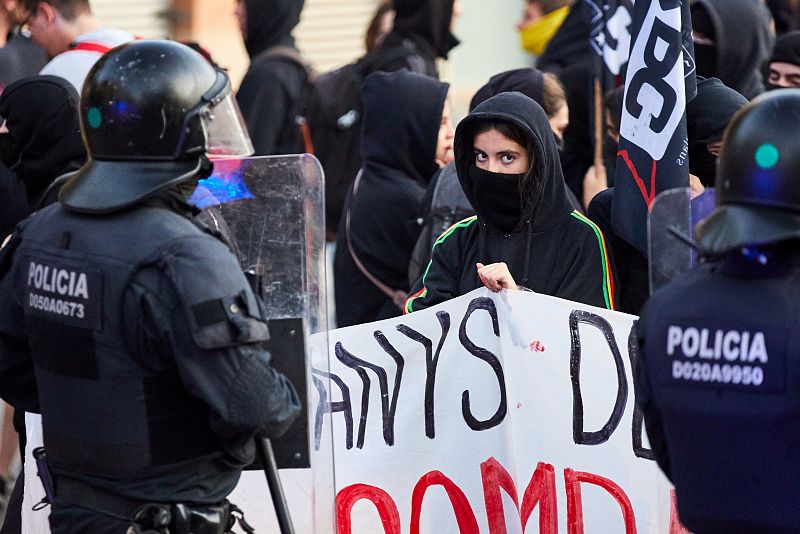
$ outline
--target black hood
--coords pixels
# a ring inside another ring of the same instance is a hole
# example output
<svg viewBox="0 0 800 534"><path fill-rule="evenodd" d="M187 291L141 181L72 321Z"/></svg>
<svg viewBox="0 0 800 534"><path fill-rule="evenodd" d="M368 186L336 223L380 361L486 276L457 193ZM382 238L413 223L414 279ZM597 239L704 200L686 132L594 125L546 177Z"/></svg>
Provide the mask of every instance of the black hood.
<svg viewBox="0 0 800 534"><path fill-rule="evenodd" d="M293 45L294 43L291 33L300 21L300 17L304 4L304 0L244 0L246 8L247 34L245 41L245 46L251 59L270 47L278 45Z"/></svg>
<svg viewBox="0 0 800 534"><path fill-rule="evenodd" d="M427 184L436 170L435 155L439 129L449 85L431 77L405 70L390 72L376 72L366 78L362 88L363 116L361 149L365 165L380 165L399 170L423 185Z"/></svg>
<svg viewBox="0 0 800 534"><path fill-rule="evenodd" d="M698 76L696 97L687 104L687 123L689 150L689 168L691 173L699 177L705 186L714 186L716 175L716 157L708 151L706 145L710 142L721 140L725 129L734 114L748 103L746 98L734 90L726 86L717 78L702 79Z"/></svg>
<svg viewBox="0 0 800 534"><path fill-rule="evenodd" d="M474 110L477 106L491 97L501 93L514 91L519 92L527 96L542 105L543 89L544 82L542 72L534 68L523 68L502 72L490 78L489 82L479 89L473 97L470 103L470 111Z"/></svg>
<svg viewBox="0 0 800 534"><path fill-rule="evenodd" d="M540 232L556 226L569 216L573 209L568 200L560 163L557 145L548 119L542 107L530 98L518 92L506 92L492 97L476 107L457 127L454 142L455 159L459 180L470 203L475 206L472 183L469 177L469 168L475 165L473 138L477 124L486 121L506 121L522 129L536 152L533 156L535 161L534 172L536 177L543 181L543 193L534 210L533 231ZM522 206L528 206L535 199L524 199ZM476 210L479 218L482 214Z"/></svg>
<svg viewBox="0 0 800 534"><path fill-rule="evenodd" d="M450 28L453 12L453 6L454 0L394 0L395 19L392 33L412 40L422 47L429 49L425 51L436 57L447 58L449 51L458 44L458 40L452 35Z"/></svg>
<svg viewBox="0 0 800 534"><path fill-rule="evenodd" d="M767 7L761 2L750 0L695 0L692 5L693 28L708 35L715 41L712 72L702 72L704 52L703 46L695 43L695 52L698 57L698 74L708 77L715 76L728 86L750 99L765 91L761 69L764 62L768 60L773 44L773 38L770 32L770 16Z"/></svg>
<svg viewBox="0 0 800 534"><path fill-rule="evenodd" d="M745 97L716 78L705 79L698 77L697 86L697 94L694 99L687 104L687 124L689 143L700 143L704 144L722 139L723 132L731 118L737 111L749 102Z"/></svg>
<svg viewBox="0 0 800 534"><path fill-rule="evenodd" d="M7 87L0 98L0 115L5 119L13 146L4 163L13 170L26 187L29 201L36 199L57 176L76 170L86 161L86 151L81 136L78 111L79 96L71 84L62 78L54 76L35 76L18 81Z"/></svg>

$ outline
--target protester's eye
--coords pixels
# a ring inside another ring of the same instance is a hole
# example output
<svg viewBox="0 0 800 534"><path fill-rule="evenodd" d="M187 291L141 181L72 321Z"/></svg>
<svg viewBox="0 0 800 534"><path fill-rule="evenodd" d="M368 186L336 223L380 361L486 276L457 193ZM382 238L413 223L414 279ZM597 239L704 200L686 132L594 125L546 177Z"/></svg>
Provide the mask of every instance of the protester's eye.
<svg viewBox="0 0 800 534"><path fill-rule="evenodd" d="M486 154L484 152L477 150L475 150L475 158L477 162L482 162L480 163L486 162L488 158Z"/></svg>
<svg viewBox="0 0 800 534"><path fill-rule="evenodd" d="M768 81L772 82L776 82L780 80L780 75L778 72L771 70L769 73Z"/></svg>
<svg viewBox="0 0 800 534"><path fill-rule="evenodd" d="M512 164L515 160L516 159L513 155L507 154L501 155L501 159L502 163L507 165Z"/></svg>

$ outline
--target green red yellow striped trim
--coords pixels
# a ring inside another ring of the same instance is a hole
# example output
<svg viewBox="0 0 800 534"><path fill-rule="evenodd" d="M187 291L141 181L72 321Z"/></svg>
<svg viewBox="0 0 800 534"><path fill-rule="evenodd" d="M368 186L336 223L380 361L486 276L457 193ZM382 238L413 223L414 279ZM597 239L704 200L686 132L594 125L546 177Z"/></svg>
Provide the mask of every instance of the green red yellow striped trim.
<svg viewBox="0 0 800 534"><path fill-rule="evenodd" d="M594 232L597 238L601 253L601 260L603 267L603 291L607 309L615 310L614 295L614 283L606 243L602 232L596 224L576 210L570 214L575 218L587 224Z"/></svg>
<svg viewBox="0 0 800 534"><path fill-rule="evenodd" d="M438 245L445 241L456 229L468 227L477 220L477 216L473 215L454 224L439 236L439 237L434 243L431 250L431 257L437 245ZM404 311L404 315L414 311L412 308L413 301L419 298L424 298L427 294L427 289L425 285L426 278L432 263L432 258L428 264L423 275L422 280L423 286L421 290L415 293L408 298L405 304Z"/></svg>

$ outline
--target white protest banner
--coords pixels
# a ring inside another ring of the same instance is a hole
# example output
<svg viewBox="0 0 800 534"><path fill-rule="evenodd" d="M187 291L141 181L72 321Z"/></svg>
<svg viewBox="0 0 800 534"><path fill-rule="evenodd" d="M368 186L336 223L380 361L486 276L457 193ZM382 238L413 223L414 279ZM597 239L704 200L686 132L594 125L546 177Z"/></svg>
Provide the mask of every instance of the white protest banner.
<svg viewBox="0 0 800 534"><path fill-rule="evenodd" d="M671 486L651 459L634 399L631 346L634 317L537 294L510 290L495 295L482 288L436 307L395 319L329 331L331 380L326 385L316 423L316 443L334 443L338 533L557 533L675 533L683 531L671 512Z"/></svg>

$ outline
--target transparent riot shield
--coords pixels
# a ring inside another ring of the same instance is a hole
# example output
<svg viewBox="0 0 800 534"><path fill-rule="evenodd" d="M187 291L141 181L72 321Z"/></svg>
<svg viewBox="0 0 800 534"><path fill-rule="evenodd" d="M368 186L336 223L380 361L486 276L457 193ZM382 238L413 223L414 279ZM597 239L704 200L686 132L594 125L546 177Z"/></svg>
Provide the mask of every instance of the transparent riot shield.
<svg viewBox="0 0 800 534"><path fill-rule="evenodd" d="M319 161L311 155L296 155L214 160L214 173L199 183L189 202L204 210L200 217L206 225L215 229L230 240L244 271L263 300L271 335L268 347L272 355L272 364L292 381L304 402L304 412L284 436L271 442L295 532L327 533L334 531L334 478L332 444L322 443L314 431L318 425L320 399L316 382L327 380L329 365L326 351L310 351L310 336L327 347L327 316L324 219L324 179ZM264 471L270 472L259 463L245 473L229 499L242 508L248 521L259 532L280 532L279 521L272 505Z"/></svg>
<svg viewBox="0 0 800 534"><path fill-rule="evenodd" d="M690 188L677 188L662 192L655 199L650 209L648 218L649 276L651 293L676 277L692 268L697 262L696 252L692 245L694 239L693 230L695 224L704 218L715 208L715 193L713 189L709 189L693 199Z"/></svg>

